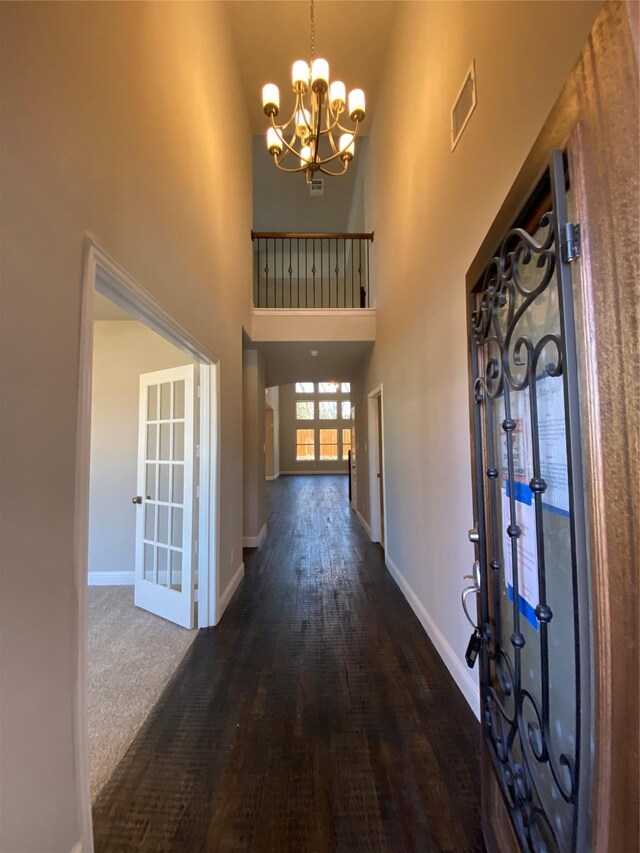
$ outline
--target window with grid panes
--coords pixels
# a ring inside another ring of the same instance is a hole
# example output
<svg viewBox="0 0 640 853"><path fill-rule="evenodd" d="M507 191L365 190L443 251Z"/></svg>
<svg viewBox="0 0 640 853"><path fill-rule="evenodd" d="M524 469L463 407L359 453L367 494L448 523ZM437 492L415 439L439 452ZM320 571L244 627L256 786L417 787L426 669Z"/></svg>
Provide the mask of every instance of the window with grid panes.
<svg viewBox="0 0 640 853"><path fill-rule="evenodd" d="M295 417L297 421L305 421L306 428L296 430L296 461L307 462L319 460L325 462L342 460L347 462L351 441L351 429L341 426L351 417L351 402L346 395L350 394L350 382L325 381L316 383L308 382L295 382L295 393L298 398L295 402ZM332 395L335 399L327 399L326 395Z"/></svg>

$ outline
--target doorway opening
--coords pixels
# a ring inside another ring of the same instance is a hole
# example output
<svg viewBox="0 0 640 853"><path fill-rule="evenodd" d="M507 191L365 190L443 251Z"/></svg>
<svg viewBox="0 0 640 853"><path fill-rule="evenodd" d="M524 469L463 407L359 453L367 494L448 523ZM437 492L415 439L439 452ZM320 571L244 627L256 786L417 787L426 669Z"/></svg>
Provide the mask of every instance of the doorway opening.
<svg viewBox="0 0 640 853"><path fill-rule="evenodd" d="M218 613L217 581L219 420L217 358L177 324L155 299L89 239L85 256L81 337L76 546L81 610L78 715L79 730L84 733L78 763L87 796L95 797L121 758L196 635L189 629L216 624Z"/></svg>
<svg viewBox="0 0 640 853"><path fill-rule="evenodd" d="M383 396L383 387L381 383L368 394L368 435L369 457L370 507L370 517L371 537L372 541L377 542L384 548L386 539L385 534L386 504L384 470Z"/></svg>

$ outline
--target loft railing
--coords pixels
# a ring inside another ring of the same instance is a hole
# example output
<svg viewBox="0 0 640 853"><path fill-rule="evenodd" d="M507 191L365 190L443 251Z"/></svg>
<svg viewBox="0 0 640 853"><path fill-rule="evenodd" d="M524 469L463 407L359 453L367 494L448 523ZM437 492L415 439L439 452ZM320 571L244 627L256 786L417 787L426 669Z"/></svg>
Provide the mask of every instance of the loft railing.
<svg viewBox="0 0 640 853"><path fill-rule="evenodd" d="M373 233L326 233L252 232L254 263L254 306L260 308L367 308L372 306L369 272L369 247L373 240Z"/></svg>

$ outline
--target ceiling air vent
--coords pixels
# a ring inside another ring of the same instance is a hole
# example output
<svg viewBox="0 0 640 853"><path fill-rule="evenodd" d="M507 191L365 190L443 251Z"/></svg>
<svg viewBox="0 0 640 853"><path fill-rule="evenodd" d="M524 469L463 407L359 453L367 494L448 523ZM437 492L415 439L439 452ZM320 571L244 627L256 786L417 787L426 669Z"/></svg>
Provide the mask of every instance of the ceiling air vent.
<svg viewBox="0 0 640 853"><path fill-rule="evenodd" d="M459 91L451 111L451 150L454 150L471 115L476 105L476 91L475 68L473 60L464 81Z"/></svg>
<svg viewBox="0 0 640 853"><path fill-rule="evenodd" d="M313 178L310 182L310 196L323 196L324 192L324 178Z"/></svg>

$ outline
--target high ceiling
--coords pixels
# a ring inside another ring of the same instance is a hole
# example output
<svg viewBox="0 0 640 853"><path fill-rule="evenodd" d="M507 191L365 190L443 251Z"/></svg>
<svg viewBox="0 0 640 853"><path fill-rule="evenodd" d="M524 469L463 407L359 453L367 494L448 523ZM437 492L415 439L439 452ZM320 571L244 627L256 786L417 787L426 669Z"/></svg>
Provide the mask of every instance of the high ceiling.
<svg viewBox="0 0 640 853"><path fill-rule="evenodd" d="M287 384L297 381L350 380L361 370L373 347L371 342L338 341L324 342L264 342L248 344L253 348L257 349L265 359L267 386ZM318 352L318 356L313 358L310 354L312 350Z"/></svg>
<svg viewBox="0 0 640 853"><path fill-rule="evenodd" d="M310 4L305 0L226 0L225 5L240 65L243 86L253 133L264 134L268 123L262 109L261 92L263 84L273 81L280 89L281 116L293 110L293 94L290 87L291 66L295 59L310 59ZM369 133L389 41L399 3L385 0L318 0L315 4L315 34L316 56L323 56L330 64L330 79L342 79L348 89L361 88L366 92L367 114L360 131L364 134Z"/></svg>

